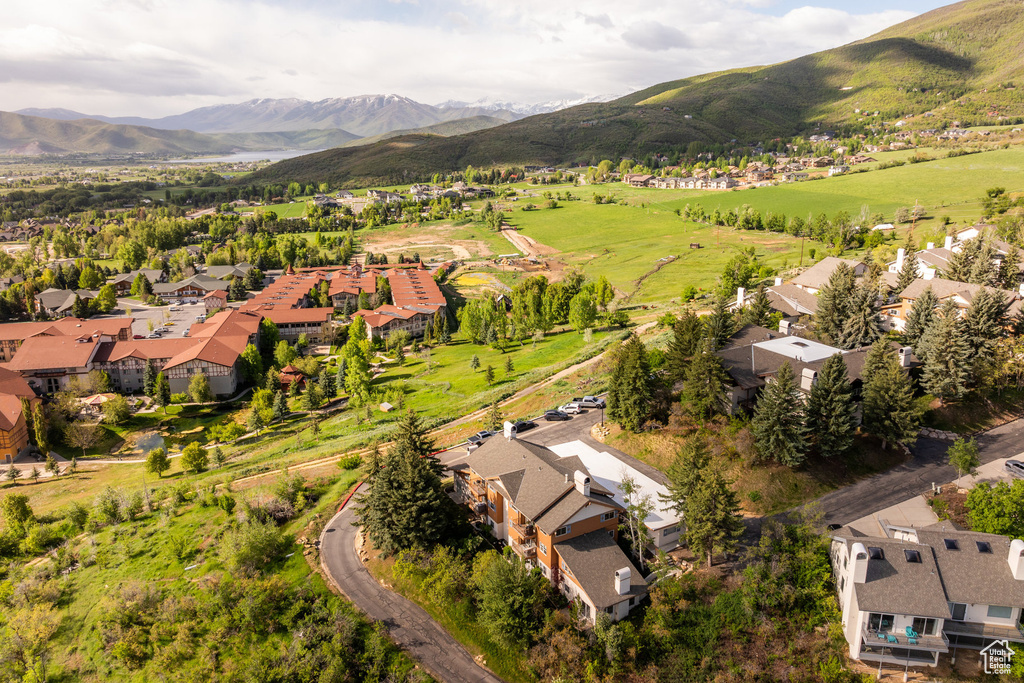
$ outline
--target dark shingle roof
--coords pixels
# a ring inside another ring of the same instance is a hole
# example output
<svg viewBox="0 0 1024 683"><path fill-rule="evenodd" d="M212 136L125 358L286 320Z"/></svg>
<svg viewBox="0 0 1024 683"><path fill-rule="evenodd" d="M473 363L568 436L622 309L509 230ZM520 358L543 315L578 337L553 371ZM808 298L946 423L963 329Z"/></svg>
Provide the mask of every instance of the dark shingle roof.
<svg viewBox="0 0 1024 683"><path fill-rule="evenodd" d="M606 531L599 530L558 543L554 546L561 558L569 568L572 576L586 593L596 608L600 610L633 597L639 599L648 593L647 584L640 572ZM630 593L620 596L615 589L614 571L628 567L631 573L630 582Z"/></svg>
<svg viewBox="0 0 1024 683"><path fill-rule="evenodd" d="M933 548L948 600L957 603L1014 606L1024 604L1024 582L1013 578L1008 559L1010 539L998 535L959 530L946 521L917 530L918 541ZM982 553L977 549L976 541L989 542L992 553ZM960 550L946 549L945 539L957 540Z"/></svg>

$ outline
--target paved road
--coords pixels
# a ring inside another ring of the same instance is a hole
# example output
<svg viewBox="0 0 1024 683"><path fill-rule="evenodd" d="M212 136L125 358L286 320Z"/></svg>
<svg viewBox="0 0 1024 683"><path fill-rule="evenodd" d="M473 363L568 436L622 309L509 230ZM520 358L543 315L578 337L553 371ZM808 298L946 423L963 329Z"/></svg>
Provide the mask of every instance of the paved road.
<svg viewBox="0 0 1024 683"><path fill-rule="evenodd" d="M383 622L388 628L390 637L433 676L444 683L502 683L502 679L480 667L468 652L422 609L410 601L384 588L373 578L360 560L355 550L356 528L352 525L355 518L351 502L329 522L321 537L321 562L335 585L360 609L372 619Z"/></svg>
<svg viewBox="0 0 1024 683"><path fill-rule="evenodd" d="M957 471L946 463L946 452L951 444L931 439L920 439L912 450L913 458L900 466L827 494L818 500L827 522L843 524L851 522L931 490L932 483L947 483L956 479ZM982 464L1003 458L1012 457L1024 450L1024 419L1019 419L988 431L977 437Z"/></svg>

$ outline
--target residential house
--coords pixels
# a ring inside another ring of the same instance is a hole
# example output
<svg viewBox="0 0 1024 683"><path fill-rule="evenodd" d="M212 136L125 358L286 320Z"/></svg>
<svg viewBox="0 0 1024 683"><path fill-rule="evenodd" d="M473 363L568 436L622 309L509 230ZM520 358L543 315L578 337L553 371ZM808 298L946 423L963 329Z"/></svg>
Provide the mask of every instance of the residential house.
<svg viewBox="0 0 1024 683"><path fill-rule="evenodd" d="M470 507L528 566L538 567L543 575L570 600L578 601L581 615L592 623L599 612L604 612L616 621L625 617L647 593L647 585L640 573L616 543L620 515L624 510L608 489L596 482L578 457L560 457L550 450L524 441L496 436L468 455L465 463L453 466L457 492Z"/></svg>
<svg viewBox="0 0 1024 683"><path fill-rule="evenodd" d="M1015 315L1021 308L1022 292L1010 292L987 286L942 279L926 279L920 278L915 280L898 294L898 299L894 303L882 305L880 313L882 317L883 327L900 331L905 329L907 319L916 301L927 289L931 289L938 300L939 307L950 299L954 302L962 314L970 307L978 293L985 289L993 293L1000 292L1010 301L1009 315Z"/></svg>
<svg viewBox="0 0 1024 683"><path fill-rule="evenodd" d="M204 275L195 275L178 282L168 283L158 283L153 286L153 293L162 299L170 301L188 299L199 299L212 291L217 291L223 287L223 281Z"/></svg>
<svg viewBox="0 0 1024 683"><path fill-rule="evenodd" d="M402 201L402 196L399 194L385 190L372 189L367 191L366 196L369 198L382 203L396 203Z"/></svg>
<svg viewBox="0 0 1024 683"><path fill-rule="evenodd" d="M948 520L918 529L886 526L886 537L868 536L847 526L833 532L830 552L842 617L843 630L852 658L864 661L896 664L902 666L937 666L940 656L955 649L984 649L1000 639L1024 644L1024 541L1003 536L962 530Z"/></svg>
<svg viewBox="0 0 1024 683"><path fill-rule="evenodd" d="M622 182L633 187L648 187L655 178L653 175L647 174L641 174L630 173L622 175Z"/></svg>
<svg viewBox="0 0 1024 683"><path fill-rule="evenodd" d="M236 277L243 279L246 275L253 267L250 263L243 262L236 265L219 265L207 266L205 276L221 280L231 280Z"/></svg>
<svg viewBox="0 0 1024 683"><path fill-rule="evenodd" d="M846 165L834 165L829 167L828 176L832 176L841 175L847 173L850 169L850 167Z"/></svg>
<svg viewBox="0 0 1024 683"><path fill-rule="evenodd" d="M116 275L111 282L114 286L119 297L129 294L133 283L141 272L149 281L151 285L166 281L166 275L162 270L148 269L140 269Z"/></svg>
<svg viewBox="0 0 1024 683"><path fill-rule="evenodd" d="M828 282L832 274L840 263L846 263L854 272L855 276L859 277L865 274L867 267L864 263L849 259L845 259L829 256L815 264L791 280L792 284L812 294L817 294Z"/></svg>
<svg viewBox="0 0 1024 683"><path fill-rule="evenodd" d="M39 307L48 317L57 318L72 315L74 302L78 298L84 301L95 299L98 295L98 291L92 291L83 289L73 290L49 288L35 295Z"/></svg>

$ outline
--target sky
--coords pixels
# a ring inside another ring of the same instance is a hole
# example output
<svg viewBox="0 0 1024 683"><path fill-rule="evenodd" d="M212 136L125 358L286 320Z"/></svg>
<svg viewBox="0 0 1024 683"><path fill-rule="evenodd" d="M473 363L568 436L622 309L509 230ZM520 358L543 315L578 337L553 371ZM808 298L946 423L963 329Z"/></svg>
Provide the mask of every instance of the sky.
<svg viewBox="0 0 1024 683"><path fill-rule="evenodd" d="M777 62L856 40L946 3L929 0L861 0L855 3L827 0L663 0L659 2L622 0L313 0L34 0L5 3L0 30L0 109L10 111L31 107L61 107L89 114L159 116L179 113L202 106L266 98L319 99L391 92L433 105L448 100L536 103L593 96L623 95L661 82L722 69Z"/></svg>

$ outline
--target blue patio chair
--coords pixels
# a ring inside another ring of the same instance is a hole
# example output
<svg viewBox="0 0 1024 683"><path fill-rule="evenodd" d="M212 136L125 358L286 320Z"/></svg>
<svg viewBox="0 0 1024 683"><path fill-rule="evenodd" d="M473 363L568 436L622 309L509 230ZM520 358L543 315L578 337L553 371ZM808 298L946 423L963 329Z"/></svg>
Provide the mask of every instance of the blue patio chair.
<svg viewBox="0 0 1024 683"><path fill-rule="evenodd" d="M911 627L907 626L905 630L906 635L911 638L916 638L918 635L916 631Z"/></svg>
<svg viewBox="0 0 1024 683"><path fill-rule="evenodd" d="M887 637L885 633L880 632L876 632L876 635L879 640L886 640Z"/></svg>
<svg viewBox="0 0 1024 683"><path fill-rule="evenodd" d="M895 635L889 634L887 637L888 642L891 643L897 643L898 645L898 639Z"/></svg>
<svg viewBox="0 0 1024 683"><path fill-rule="evenodd" d="M916 638L912 636L908 636L908 643L911 645L917 645L918 643L917 639Z"/></svg>

